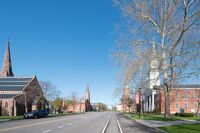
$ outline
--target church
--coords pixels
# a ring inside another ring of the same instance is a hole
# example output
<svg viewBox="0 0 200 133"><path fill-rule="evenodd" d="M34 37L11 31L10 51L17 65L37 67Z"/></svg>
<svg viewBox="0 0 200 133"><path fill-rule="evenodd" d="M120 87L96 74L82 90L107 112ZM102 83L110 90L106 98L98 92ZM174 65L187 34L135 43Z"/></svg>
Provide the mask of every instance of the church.
<svg viewBox="0 0 200 133"><path fill-rule="evenodd" d="M13 116L22 115L26 112L28 112L34 110L38 108L44 108L45 106L46 101L44 97L43 98L43 93L36 76L28 77L18 77L14 76L14 74L12 70L12 64L11 60L10 45L8 41L6 52L5 55L3 62L3 67L1 71L0 72L0 116Z"/></svg>
<svg viewBox="0 0 200 133"><path fill-rule="evenodd" d="M153 44L153 48L151 54L150 64L149 81L148 88L144 93L144 111L147 112L151 112L155 110L155 109L160 111L160 113L164 113L165 111L165 101L164 90L160 82L159 75L160 75L159 70L158 60L157 57L156 48L155 44ZM197 113L198 107L199 109L200 97L200 85L198 84L178 84L173 86L171 91L170 94L170 112L173 114L177 112ZM160 89L155 90L154 87L155 86L159 88Z"/></svg>
<svg viewBox="0 0 200 133"><path fill-rule="evenodd" d="M123 90L123 94L120 100L120 102L117 106L117 111L124 112L130 112L128 111L133 112L134 112L136 108L135 107L134 105L128 105L129 103L129 99L131 99L131 95L130 88L128 85L126 85Z"/></svg>
<svg viewBox="0 0 200 133"><path fill-rule="evenodd" d="M90 100L90 89L88 84L87 84L85 92L85 96L81 99L79 100L81 101L75 101L75 104L73 105L69 105L66 109L67 112L81 113L85 112L89 112L93 110L92 107Z"/></svg>

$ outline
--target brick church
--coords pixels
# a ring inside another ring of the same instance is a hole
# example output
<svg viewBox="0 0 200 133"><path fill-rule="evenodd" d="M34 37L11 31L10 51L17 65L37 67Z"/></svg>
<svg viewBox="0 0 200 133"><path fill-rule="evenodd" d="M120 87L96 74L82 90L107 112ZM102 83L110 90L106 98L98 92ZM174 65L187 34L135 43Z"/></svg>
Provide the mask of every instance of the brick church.
<svg viewBox="0 0 200 133"><path fill-rule="evenodd" d="M68 112L73 112L78 113L89 112L93 110L92 107L90 100L90 92L88 83L86 87L85 96L79 101L75 101L77 102L73 105L69 105L66 110Z"/></svg>
<svg viewBox="0 0 200 133"><path fill-rule="evenodd" d="M3 63L3 67L1 71L0 72L0 116L4 115L7 116L12 116L21 115L25 113L33 110L37 108L44 108L46 101L44 97L43 98L43 93L36 76L28 77L18 77L14 76L12 69L11 56L10 52L10 48L9 41L8 43Z"/></svg>

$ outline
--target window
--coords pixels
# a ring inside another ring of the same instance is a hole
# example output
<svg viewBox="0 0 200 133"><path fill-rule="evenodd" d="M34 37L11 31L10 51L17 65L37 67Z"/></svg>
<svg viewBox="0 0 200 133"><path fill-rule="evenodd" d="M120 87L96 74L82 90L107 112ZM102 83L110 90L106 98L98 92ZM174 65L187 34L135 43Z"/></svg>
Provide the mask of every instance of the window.
<svg viewBox="0 0 200 133"><path fill-rule="evenodd" d="M188 93L185 93L184 95L184 99L188 99Z"/></svg>
<svg viewBox="0 0 200 133"><path fill-rule="evenodd" d="M194 108L198 108L198 102L195 102L194 104Z"/></svg>
<svg viewBox="0 0 200 133"><path fill-rule="evenodd" d="M179 93L177 93L175 98L178 99L179 99Z"/></svg>
<svg viewBox="0 0 200 133"><path fill-rule="evenodd" d="M175 105L176 110L177 109L179 109L179 104L177 102Z"/></svg>
<svg viewBox="0 0 200 133"><path fill-rule="evenodd" d="M187 109L188 109L188 103L184 103L184 108Z"/></svg>

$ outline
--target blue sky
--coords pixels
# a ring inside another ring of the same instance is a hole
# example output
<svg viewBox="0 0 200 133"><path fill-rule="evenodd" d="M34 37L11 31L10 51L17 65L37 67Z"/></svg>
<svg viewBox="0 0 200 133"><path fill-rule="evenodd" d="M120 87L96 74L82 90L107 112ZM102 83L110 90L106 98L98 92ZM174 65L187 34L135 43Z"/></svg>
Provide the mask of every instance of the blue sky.
<svg viewBox="0 0 200 133"><path fill-rule="evenodd" d="M0 61L2 62L5 51L8 36L11 42L11 52L14 74L17 76L28 76L37 75L39 80L48 80L54 83L62 92L62 96L68 96L71 91L77 92L80 96L84 95L86 84L89 83L91 90L91 96L92 102L104 102L108 104L114 104L114 100L112 98L114 88L117 87L117 82L115 78L118 70L117 68L113 63L109 56L110 52L113 48L116 37L114 33L114 24L120 20L120 14L117 9L113 7L111 0L16 0L18 1L10 0L0 0Z"/></svg>

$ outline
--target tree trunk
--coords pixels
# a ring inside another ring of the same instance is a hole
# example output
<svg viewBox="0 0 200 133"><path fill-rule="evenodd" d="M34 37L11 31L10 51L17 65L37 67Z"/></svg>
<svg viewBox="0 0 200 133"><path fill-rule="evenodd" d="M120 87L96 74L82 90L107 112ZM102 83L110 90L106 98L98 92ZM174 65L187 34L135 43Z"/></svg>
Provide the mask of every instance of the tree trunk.
<svg viewBox="0 0 200 133"><path fill-rule="evenodd" d="M199 117L199 107L200 109L199 103L197 103L198 105L197 112L196 116Z"/></svg>
<svg viewBox="0 0 200 133"><path fill-rule="evenodd" d="M165 115L164 116L165 118L170 117L170 92L168 86L168 85L169 84L165 83Z"/></svg>

